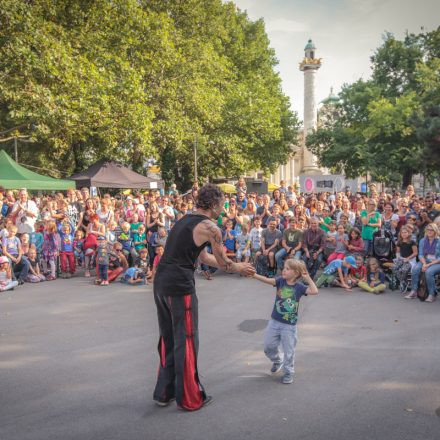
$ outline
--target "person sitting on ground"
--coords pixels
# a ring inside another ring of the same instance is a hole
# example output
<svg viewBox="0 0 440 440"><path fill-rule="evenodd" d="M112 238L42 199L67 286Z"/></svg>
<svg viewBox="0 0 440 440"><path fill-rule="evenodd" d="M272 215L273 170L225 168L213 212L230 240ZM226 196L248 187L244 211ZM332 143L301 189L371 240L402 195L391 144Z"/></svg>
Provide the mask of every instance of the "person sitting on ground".
<svg viewBox="0 0 440 440"><path fill-rule="evenodd" d="M233 228L233 224L232 220L228 219L226 222L225 226L225 230L223 232L223 242L225 249L226 255L229 257L234 257L235 255L236 232Z"/></svg>
<svg viewBox="0 0 440 440"><path fill-rule="evenodd" d="M13 272L9 260L7 256L0 256L0 292L14 289L19 284L17 280L13 280Z"/></svg>
<svg viewBox="0 0 440 440"><path fill-rule="evenodd" d="M248 228L244 223L241 227L241 232L237 235L236 240L236 258L237 262L241 262L244 260L247 264L249 261L251 252L250 249L250 237L248 233Z"/></svg>
<svg viewBox="0 0 440 440"><path fill-rule="evenodd" d="M328 256L327 264L336 259L343 259L347 253L348 249L348 236L345 232L344 226L340 223L337 227L337 234L335 237L335 249L333 253Z"/></svg>
<svg viewBox="0 0 440 440"><path fill-rule="evenodd" d="M342 287L347 290L351 290L351 287L348 281L348 273L350 268L356 268L356 262L354 256L349 256L342 259L336 259L331 262L325 267L323 272L316 282L317 288L324 286L333 286Z"/></svg>
<svg viewBox="0 0 440 440"><path fill-rule="evenodd" d="M284 264L284 260L287 258L291 258L300 259L302 254L301 250L303 243L303 231L297 228L297 223L296 219L292 216L289 220L288 228L284 230L283 235L281 242L281 249L277 251L275 255L275 259L277 264L277 270L282 271Z"/></svg>
<svg viewBox="0 0 440 440"><path fill-rule="evenodd" d="M356 256L358 255L363 256L364 254L364 245L363 241L361 237L361 233L358 228L354 227L349 233L349 237L347 249L348 249L348 254Z"/></svg>
<svg viewBox="0 0 440 440"><path fill-rule="evenodd" d="M385 276L383 272L380 268L379 261L375 258L369 258L367 265L367 281L361 281L357 284L360 288L370 293L378 294L383 292L386 288L385 280Z"/></svg>
<svg viewBox="0 0 440 440"><path fill-rule="evenodd" d="M251 258L255 261L258 256L262 254L261 247L261 237L263 229L261 226L261 221L260 217L256 216L253 221L253 226L249 234L250 242Z"/></svg>
<svg viewBox="0 0 440 440"><path fill-rule="evenodd" d="M3 255L7 257L12 263L11 267L13 272L17 278L18 284L23 284L25 281L28 274L29 268L29 262L26 256L24 256L19 238L16 236L17 232L17 227L13 224L9 226L7 237L3 237L2 247L2 251Z"/></svg>
<svg viewBox="0 0 440 440"><path fill-rule="evenodd" d="M23 255L27 257L30 247L30 238L28 233L23 233L20 237L21 246L22 246Z"/></svg>
<svg viewBox="0 0 440 440"><path fill-rule="evenodd" d="M29 250L28 255L29 267L29 271L26 280L28 282L35 283L47 280L45 277L40 271L40 267L39 262L37 255L36 246L32 245Z"/></svg>
<svg viewBox="0 0 440 440"><path fill-rule="evenodd" d="M363 281L364 283L367 279L367 270L365 265L363 256L359 254L355 256L356 266L356 268L350 268L349 274L348 277L348 284L352 287L357 287L359 283L359 282Z"/></svg>
<svg viewBox="0 0 440 440"><path fill-rule="evenodd" d="M127 269L126 270L121 278L121 283L123 283L133 285L142 285L146 284L146 277L143 271L140 269L136 267L131 267Z"/></svg>
<svg viewBox="0 0 440 440"><path fill-rule="evenodd" d="M144 274L146 279L147 279L151 278L151 274L149 258L148 252L147 248L143 247L145 248L140 249L138 258L136 260L133 266L141 270Z"/></svg>

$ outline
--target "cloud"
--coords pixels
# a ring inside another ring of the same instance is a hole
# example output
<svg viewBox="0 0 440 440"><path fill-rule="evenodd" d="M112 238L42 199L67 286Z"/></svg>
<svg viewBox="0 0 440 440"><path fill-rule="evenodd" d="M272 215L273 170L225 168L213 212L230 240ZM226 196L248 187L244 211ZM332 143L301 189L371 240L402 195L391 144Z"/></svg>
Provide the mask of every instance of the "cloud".
<svg viewBox="0 0 440 440"><path fill-rule="evenodd" d="M309 27L304 23L299 22L282 18L280 18L273 20L269 20L266 25L267 32L274 32L295 33L300 33L308 31Z"/></svg>

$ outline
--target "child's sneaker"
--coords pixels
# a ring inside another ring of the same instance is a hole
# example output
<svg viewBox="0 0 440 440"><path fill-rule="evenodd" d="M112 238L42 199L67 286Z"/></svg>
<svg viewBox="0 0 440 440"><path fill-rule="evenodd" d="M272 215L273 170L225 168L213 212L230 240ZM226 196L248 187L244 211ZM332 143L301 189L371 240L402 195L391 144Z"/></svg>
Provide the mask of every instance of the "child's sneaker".
<svg viewBox="0 0 440 440"><path fill-rule="evenodd" d="M66 279L67 277L67 273L63 271L62 271L60 275L60 276L62 279Z"/></svg>
<svg viewBox="0 0 440 440"><path fill-rule="evenodd" d="M85 273L84 277L85 276L86 277L90 277L91 275L89 270L86 270Z"/></svg>
<svg viewBox="0 0 440 440"><path fill-rule="evenodd" d="M293 374L289 373L285 373L283 377L282 382L284 384L289 384L293 383Z"/></svg>
<svg viewBox="0 0 440 440"><path fill-rule="evenodd" d="M109 284L109 282L105 280L101 282L101 286L108 286Z"/></svg>
<svg viewBox="0 0 440 440"><path fill-rule="evenodd" d="M278 373L276 372L280 371L281 367L282 367L282 363L276 362L275 361L272 365L270 372L273 374Z"/></svg>

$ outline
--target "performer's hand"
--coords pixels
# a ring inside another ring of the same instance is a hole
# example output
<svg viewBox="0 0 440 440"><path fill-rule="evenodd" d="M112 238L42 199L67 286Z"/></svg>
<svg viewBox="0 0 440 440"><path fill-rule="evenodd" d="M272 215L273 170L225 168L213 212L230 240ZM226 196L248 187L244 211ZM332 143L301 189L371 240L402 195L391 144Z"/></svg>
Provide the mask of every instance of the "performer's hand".
<svg viewBox="0 0 440 440"><path fill-rule="evenodd" d="M248 277L252 276L256 273L255 269L253 265L249 263L236 263L237 267L237 272L242 275Z"/></svg>

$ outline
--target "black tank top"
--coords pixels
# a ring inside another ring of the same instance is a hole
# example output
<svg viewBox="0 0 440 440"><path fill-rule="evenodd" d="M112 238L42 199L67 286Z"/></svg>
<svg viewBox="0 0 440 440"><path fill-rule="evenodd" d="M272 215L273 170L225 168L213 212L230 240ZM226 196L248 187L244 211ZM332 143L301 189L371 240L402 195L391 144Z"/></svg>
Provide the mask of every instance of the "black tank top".
<svg viewBox="0 0 440 440"><path fill-rule="evenodd" d="M156 294L175 296L190 294L195 293L195 282L194 278L195 264L200 253L209 242L206 242L197 247L193 239L193 229L201 222L209 218L199 214L188 214L175 223L168 236L163 254L159 263L154 280L154 290Z"/></svg>

